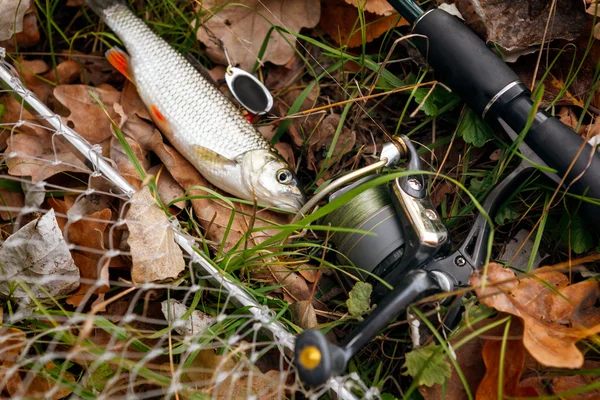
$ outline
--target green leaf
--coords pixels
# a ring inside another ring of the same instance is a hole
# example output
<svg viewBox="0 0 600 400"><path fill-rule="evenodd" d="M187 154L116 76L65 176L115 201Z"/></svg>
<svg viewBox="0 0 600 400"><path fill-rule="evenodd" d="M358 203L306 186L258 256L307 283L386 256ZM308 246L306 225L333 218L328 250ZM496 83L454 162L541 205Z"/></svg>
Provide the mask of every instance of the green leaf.
<svg viewBox="0 0 600 400"><path fill-rule="evenodd" d="M464 141L477 147L481 147L488 141L493 138L493 134L491 130L477 114L469 108L465 113L458 128L457 132L458 136L462 136Z"/></svg>
<svg viewBox="0 0 600 400"><path fill-rule="evenodd" d="M497 225L502 225L508 222L515 220L521 216L521 213L508 206L503 208L498 211L495 217L495 221Z"/></svg>
<svg viewBox="0 0 600 400"><path fill-rule="evenodd" d="M115 375L115 372L108 363L105 362L98 365L94 369L92 373L89 377L88 383L88 387L95 390L102 391L111 376Z"/></svg>
<svg viewBox="0 0 600 400"><path fill-rule="evenodd" d="M426 115L434 117L440 115L440 109L447 104L448 104L455 100L458 96L452 92L447 91L443 86L437 85L429 95L430 89L429 87L421 87L414 90L413 95L415 100L420 106L420 108ZM410 75L407 79L407 84L416 84L417 80L414 75Z"/></svg>
<svg viewBox="0 0 600 400"><path fill-rule="evenodd" d="M3 118L5 113L5 106L2 104L0 104L0 120L1 122Z"/></svg>
<svg viewBox="0 0 600 400"><path fill-rule="evenodd" d="M370 298L372 290L372 286L371 284L359 281L353 287L349 294L349 299L345 302L348 308L348 312L353 316L359 316L364 314L370 310Z"/></svg>
<svg viewBox="0 0 600 400"><path fill-rule="evenodd" d="M427 94L430 92L430 88L419 88L415 90L414 97L417 103L421 105L421 109L427 116L438 116L440 113L440 108L454 100L455 94L447 91L447 90L440 86L436 86L427 98Z"/></svg>
<svg viewBox="0 0 600 400"><path fill-rule="evenodd" d="M577 214L570 216L566 213L564 213L561 218L560 224L561 226L561 239L565 245L570 245L572 251L577 254L582 254L593 248L593 238L589 231L589 230L582 218Z"/></svg>
<svg viewBox="0 0 600 400"><path fill-rule="evenodd" d="M403 366L407 371L402 375L409 375L416 380L417 385L424 385L430 387L436 384L444 384L447 378L451 377L451 366L447 361L443 350L441 346L432 344L423 348L415 349L406 354L406 360Z"/></svg>

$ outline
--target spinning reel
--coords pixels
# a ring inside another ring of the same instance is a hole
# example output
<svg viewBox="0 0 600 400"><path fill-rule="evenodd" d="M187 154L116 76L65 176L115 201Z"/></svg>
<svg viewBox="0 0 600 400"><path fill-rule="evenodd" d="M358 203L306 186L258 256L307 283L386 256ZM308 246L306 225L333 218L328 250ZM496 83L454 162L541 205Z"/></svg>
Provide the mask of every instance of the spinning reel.
<svg viewBox="0 0 600 400"><path fill-rule="evenodd" d="M323 223L338 227L357 229L364 233L334 232L330 239L344 257L343 264L349 260L366 275L360 277L366 280L369 275L375 275L393 287L391 291L381 282L375 285L374 296L377 307L340 345L331 344L319 330L307 330L296 338L295 361L301 380L311 386L321 385L333 376L343 373L350 359L390 322L417 300L435 293L448 292L468 286L470 275L484 267L488 254L488 240L491 232L488 218L493 218L500 207L533 172L540 170L571 192L600 200L600 154L573 131L557 119L534 107L528 90L517 77L485 44L457 18L439 9L425 13L411 0L388 0L413 26L416 47L427 57L437 77L454 91L493 128L503 131L512 141L519 143L521 163L490 192L464 241L452 251L448 233L427 195L426 182L418 155L408 138L401 136L384 145L378 167L394 165L403 158L408 160L405 175L393 180L388 184L368 188L326 217ZM339 190L329 196L329 202L376 178L372 166L351 173L353 178L360 176L360 180L339 189L348 179L343 177L328 186ZM583 201L580 208L592 226L600 227L600 209L593 203ZM447 321L456 321L459 309L453 307ZM323 197L323 193L308 202L313 204Z"/></svg>

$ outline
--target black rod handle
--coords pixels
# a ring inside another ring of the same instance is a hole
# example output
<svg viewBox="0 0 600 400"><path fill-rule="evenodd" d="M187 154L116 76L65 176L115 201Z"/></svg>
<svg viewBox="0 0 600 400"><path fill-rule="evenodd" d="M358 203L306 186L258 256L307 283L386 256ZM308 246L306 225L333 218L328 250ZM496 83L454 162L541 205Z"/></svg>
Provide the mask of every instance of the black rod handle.
<svg viewBox="0 0 600 400"><path fill-rule="evenodd" d="M436 77L454 91L476 112L484 117L491 126L498 127L501 120L519 134L525 126L533 107L529 91L510 68L487 47L485 43L460 20L439 8L424 14L416 23L412 31L420 36L415 39L416 46L434 69ZM593 199L600 200L600 155L575 132L555 118L540 110L534 116L533 124L527 133L524 140L538 156L562 178L566 175L565 186L573 193ZM589 202L584 202L581 207L592 227L598 231L600 227L600 207ZM572 168L569 166L576 159Z"/></svg>

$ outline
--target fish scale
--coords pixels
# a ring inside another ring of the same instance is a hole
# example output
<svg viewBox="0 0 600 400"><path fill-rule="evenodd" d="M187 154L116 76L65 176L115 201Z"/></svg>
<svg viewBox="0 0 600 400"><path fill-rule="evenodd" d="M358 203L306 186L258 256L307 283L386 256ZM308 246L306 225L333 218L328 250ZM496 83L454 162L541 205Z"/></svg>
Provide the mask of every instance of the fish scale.
<svg viewBox="0 0 600 400"><path fill-rule="evenodd" d="M124 5L118 3L104 11L104 20L121 39L128 50L139 93L145 103L153 102L172 127L171 139L176 147L188 158L194 157L192 152L184 147L191 143L207 148L230 159L235 159L247 151L257 149L270 149L269 144L212 83L203 78L185 58L161 38L154 34L146 24L138 18ZM153 62L142 62L149 54L157 58ZM227 118L215 118L216 115L227 115ZM214 136L213 132L219 132L219 136Z"/></svg>
<svg viewBox="0 0 600 400"><path fill-rule="evenodd" d="M116 0L85 0L91 7L120 38L130 55L114 48L107 52L107 56L112 65L135 83L141 98L149 110L155 123L182 155L192 163L209 182L221 189L237 197L290 211L298 211L304 203L305 199L296 177L287 164L277 153L268 142L225 96L181 55L164 40L157 35L125 5Z"/></svg>

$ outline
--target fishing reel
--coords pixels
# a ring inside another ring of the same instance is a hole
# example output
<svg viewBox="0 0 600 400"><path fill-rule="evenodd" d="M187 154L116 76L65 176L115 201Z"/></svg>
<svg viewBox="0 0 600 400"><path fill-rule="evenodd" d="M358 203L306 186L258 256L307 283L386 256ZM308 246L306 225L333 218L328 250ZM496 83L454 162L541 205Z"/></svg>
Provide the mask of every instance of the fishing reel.
<svg viewBox="0 0 600 400"><path fill-rule="evenodd" d="M326 215L320 223L348 229L330 233L329 240L338 251L337 256L339 265L351 263L356 269L354 274L363 281L373 281L373 276L379 277L393 287L398 283L409 268L414 268L444 252L449 247L449 235L427 193L426 179L419 171L423 170L416 149L406 136L395 137L383 146L381 160L386 162L385 167L393 167L402 159L408 160L405 170L405 175L397 178L387 184L374 186L363 191L341 207ZM329 196L329 202L377 178L380 174L370 174L336 191ZM389 292L388 286L380 282L375 286L374 298L379 299Z"/></svg>
<svg viewBox="0 0 600 400"><path fill-rule="evenodd" d="M541 166L547 171L552 170L525 142L518 146L523 160L505 179L498 183L482 203L481 208L463 242L452 250L448 232L428 197L420 160L415 148L407 137L401 136L384 145L379 163L351 173L352 178L362 178L344 186L338 183L348 183L347 177L335 181L323 192L328 192L330 202L364 185L368 187L348 202L326 216L321 223L348 229L332 233L329 238L339 252L339 263L346 266L350 260L357 268L354 274L361 279L375 283L373 299L377 306L365 320L338 345L330 343L320 330L308 330L296 337L295 362L301 380L310 386L319 386L345 370L350 359L411 304L418 300L436 293L451 292L459 288L469 287L469 279L473 273L483 268L489 256L488 244L491 231L490 220L521 184ZM372 174L374 167L393 166L402 158L408 159L405 174L384 185L367 185L371 180L379 178L377 174ZM451 307L444 322L450 326L458 321L460 307ZM519 135L508 126L503 126L506 132L514 141ZM560 178L555 174L544 172L558 184Z"/></svg>
<svg viewBox="0 0 600 400"><path fill-rule="evenodd" d="M349 360L381 330L389 321L416 299L436 292L453 290L456 280L446 272L435 268L427 272L419 268L438 258L443 258L450 249L449 233L428 196L426 179L421 173L423 169L415 147L407 136L397 136L384 145L378 163L354 172L350 178L358 179L330 193L338 184L334 182L328 186L329 203L354 190L361 192L347 202L322 218L321 224L347 229L330 233L329 240L337 250L338 263L342 265L350 263L357 268L352 273L361 280L374 283L373 299L377 306L373 313L339 346L329 343L321 332L316 330L307 330L297 338L295 360L302 381L312 386L323 384L332 376L343 372ZM408 160L403 175L387 183L373 186L367 184L382 175L373 172L374 167L394 167L403 159ZM340 183L347 183L348 178L340 178ZM391 293L390 286L395 288Z"/></svg>
<svg viewBox="0 0 600 400"><path fill-rule="evenodd" d="M388 0L412 25L416 47L434 70L436 78L457 93L474 112L482 117L488 125L506 136L515 144L510 151L518 153L519 165L493 188L481 205L472 225L463 242L451 249L448 233L426 195L426 185L418 155L407 137L399 137L384 146L380 161L333 182L305 205L307 210L331 193L330 202L366 184L367 189L326 217L323 223L350 229L334 233L330 238L341 254L340 264L347 264L349 259L363 274L356 272L360 278L368 281L371 275L379 277L373 293L377 308L339 345L328 342L323 333L317 330L308 330L296 337L295 362L300 379L309 386L318 386L343 372L352 357L413 302L434 293L449 292L469 285L469 276L483 268L490 255L488 245L492 227L491 222L501 206L532 173L541 171L555 182L581 199L580 210L596 231L600 225L600 214L596 203L582 198L600 199L600 154L574 131L535 105L530 97L531 93L514 72L486 46L484 42L457 18L439 9L424 12L413 0ZM364 176L384 166L394 165L402 158L408 158L407 173L385 185L379 186L367 185L373 176ZM459 307L452 307L446 318L446 323L458 320ZM354 183L346 186L352 178Z"/></svg>

